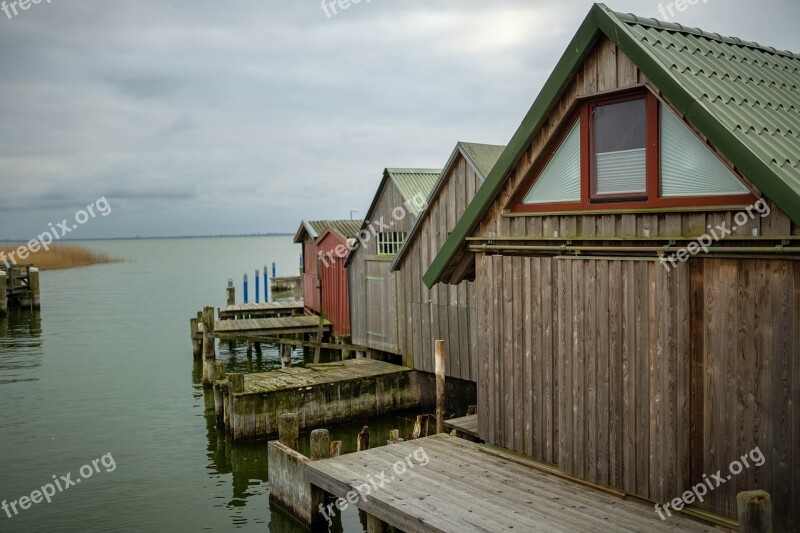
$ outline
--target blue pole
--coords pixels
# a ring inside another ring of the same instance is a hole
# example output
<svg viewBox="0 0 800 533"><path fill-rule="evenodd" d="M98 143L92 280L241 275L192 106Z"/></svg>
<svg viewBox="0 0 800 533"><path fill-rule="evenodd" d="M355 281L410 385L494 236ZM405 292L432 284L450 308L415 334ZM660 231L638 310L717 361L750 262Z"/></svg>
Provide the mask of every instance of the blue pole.
<svg viewBox="0 0 800 533"><path fill-rule="evenodd" d="M248 279L247 274L244 274L243 279L243 301L246 305L248 302Z"/></svg>
<svg viewBox="0 0 800 533"><path fill-rule="evenodd" d="M272 264L272 277L275 278L276 276L276 264L274 261Z"/></svg>
<svg viewBox="0 0 800 533"><path fill-rule="evenodd" d="M267 303L269 302L269 293L268 274L268 270L266 265L265 265L263 270L264 286L264 302Z"/></svg>
<svg viewBox="0 0 800 533"><path fill-rule="evenodd" d="M260 274L258 268L255 273L255 303L260 303Z"/></svg>

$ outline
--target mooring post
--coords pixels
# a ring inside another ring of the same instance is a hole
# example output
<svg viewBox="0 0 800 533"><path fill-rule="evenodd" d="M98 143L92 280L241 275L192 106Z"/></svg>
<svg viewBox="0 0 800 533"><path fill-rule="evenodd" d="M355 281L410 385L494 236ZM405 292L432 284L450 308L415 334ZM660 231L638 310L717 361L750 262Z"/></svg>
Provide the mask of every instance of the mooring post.
<svg viewBox="0 0 800 533"><path fill-rule="evenodd" d="M6 315L8 311L7 287L6 284L7 276L6 271L0 270L0 316Z"/></svg>
<svg viewBox="0 0 800 533"><path fill-rule="evenodd" d="M368 426L363 426L362 431L358 434L357 441L357 452L369 450L370 444L370 435L369 431Z"/></svg>
<svg viewBox="0 0 800 533"><path fill-rule="evenodd" d="M330 436L328 429L318 429L311 432L311 460L316 461L330 458L331 455Z"/></svg>
<svg viewBox="0 0 800 533"><path fill-rule="evenodd" d="M766 492L762 490L750 491L742 492L737 495L737 503L739 527L739 533L773 533L772 520L772 505L771 496Z"/></svg>
<svg viewBox="0 0 800 533"><path fill-rule="evenodd" d="M291 358L292 352L292 345L282 344L280 346L280 353L282 365L282 368L291 368L292 366Z"/></svg>
<svg viewBox="0 0 800 533"><path fill-rule="evenodd" d="M272 262L272 278L278 277L276 275L276 263L274 262Z"/></svg>
<svg viewBox="0 0 800 533"><path fill-rule="evenodd" d="M200 320L197 318L191 318L190 321L190 337L192 345L193 358L197 360L201 359L202 355L202 340L199 336L198 331ZM0 307L3 305L0 303Z"/></svg>
<svg viewBox="0 0 800 533"><path fill-rule="evenodd" d="M248 302L248 277L246 273L243 276L243 303L247 304Z"/></svg>
<svg viewBox="0 0 800 533"><path fill-rule="evenodd" d="M248 358L251 358L253 354L253 342L251 341L247 341L247 345L246 354Z"/></svg>
<svg viewBox="0 0 800 533"><path fill-rule="evenodd" d="M269 275L267 272L267 265L264 265L264 303L267 304L269 303Z"/></svg>
<svg viewBox="0 0 800 533"><path fill-rule="evenodd" d="M443 340L435 340L435 365L436 387L436 434L444 433L445 403L445 352Z"/></svg>
<svg viewBox="0 0 800 533"><path fill-rule="evenodd" d="M235 289L233 279L229 279L227 289L227 306L231 306L235 305Z"/></svg>
<svg viewBox="0 0 800 533"><path fill-rule="evenodd" d="M254 342L255 352L258 357L260 357L262 356L262 346L260 342Z"/></svg>
<svg viewBox="0 0 800 533"><path fill-rule="evenodd" d="M224 399L221 388L215 384L213 388L214 392L214 399L215 415L217 426L224 426ZM223 380L225 377L225 364L222 362L215 362L215 380Z"/></svg>
<svg viewBox="0 0 800 533"><path fill-rule="evenodd" d="M40 285L39 269L34 267L30 267L28 272L29 276L29 288L31 292L31 305L33 310L41 310Z"/></svg>
<svg viewBox="0 0 800 533"><path fill-rule="evenodd" d="M330 443L330 457L339 457L341 454L341 449L342 441L333 441L331 442Z"/></svg>
<svg viewBox="0 0 800 533"><path fill-rule="evenodd" d="M287 413L279 416L278 425L279 441L286 446L296 451L299 451L299 421L297 415L293 413Z"/></svg>
<svg viewBox="0 0 800 533"><path fill-rule="evenodd" d="M216 340L213 333L214 327L214 307L205 307L203 311L203 387L210 387L213 381L214 365L216 357Z"/></svg>
<svg viewBox="0 0 800 533"><path fill-rule="evenodd" d="M389 431L389 437L387 443L388 444L395 444L403 441L404 440L400 438L400 432L398 429L394 429Z"/></svg>
<svg viewBox="0 0 800 533"><path fill-rule="evenodd" d="M258 269L256 269L255 274L255 302L256 304L260 303L260 273Z"/></svg>

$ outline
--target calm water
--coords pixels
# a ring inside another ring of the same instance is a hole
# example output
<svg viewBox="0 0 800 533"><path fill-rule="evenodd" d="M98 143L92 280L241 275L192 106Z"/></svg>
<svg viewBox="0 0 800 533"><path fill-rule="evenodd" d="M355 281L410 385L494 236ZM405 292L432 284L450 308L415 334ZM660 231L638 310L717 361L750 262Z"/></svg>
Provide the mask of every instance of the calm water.
<svg viewBox="0 0 800 533"><path fill-rule="evenodd" d="M192 361L187 320L205 305L224 306L227 278L236 279L237 296L241 297L241 275L276 261L279 276L297 273L299 248L287 237L96 241L81 244L124 259L124 263L42 273L42 314L14 314L0 325L0 500L15 501L68 472L75 481L82 466L106 455L92 476L10 519L0 509L0 531L170 531L225 530L286 532L307 531L268 501L266 443L234 447L213 425L213 404L200 386L201 369ZM331 428L334 440L343 440L344 452L355 449L355 435L362 424L369 424L374 434L384 434L393 427L410 434L409 421L398 419L356 421L348 427ZM265 349L263 357L248 360L243 352L229 353L226 346L218 350L218 358L228 363L229 370L266 371L280 366L277 350ZM331 531L363 531L358 515L350 509ZM306 355L297 350L294 361L301 363Z"/></svg>

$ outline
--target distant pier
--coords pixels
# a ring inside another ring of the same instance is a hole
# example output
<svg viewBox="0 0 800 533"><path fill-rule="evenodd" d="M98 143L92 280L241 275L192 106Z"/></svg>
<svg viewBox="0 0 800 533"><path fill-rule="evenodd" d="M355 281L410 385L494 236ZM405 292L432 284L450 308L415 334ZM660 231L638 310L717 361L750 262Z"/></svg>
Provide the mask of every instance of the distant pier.
<svg viewBox="0 0 800 533"><path fill-rule="evenodd" d="M32 265L13 265L8 267L0 266L0 316L7 314L10 308L15 308L33 311L41 309L39 270Z"/></svg>

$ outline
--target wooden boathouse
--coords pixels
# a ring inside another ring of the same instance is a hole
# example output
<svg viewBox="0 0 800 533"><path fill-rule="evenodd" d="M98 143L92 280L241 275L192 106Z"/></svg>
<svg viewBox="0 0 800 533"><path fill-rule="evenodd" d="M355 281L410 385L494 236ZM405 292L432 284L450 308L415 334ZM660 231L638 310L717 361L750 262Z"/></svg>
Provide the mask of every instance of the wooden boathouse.
<svg viewBox="0 0 800 533"><path fill-rule="evenodd" d="M664 505L721 470L724 482L687 508L725 523L736 522L737 493L761 488L771 495L776 531L796 531L800 524L800 255L800 55L669 23L614 12L595 4L492 171L423 278L430 287L474 280L477 297L478 359L478 433L488 443L556 466L563 473ZM757 449L764 460L734 471L733 464Z"/></svg>
<svg viewBox="0 0 800 533"><path fill-rule="evenodd" d="M503 151L503 146L458 142L434 186L427 203L390 266L389 271L397 280L398 329L399 339L398 351L403 355L406 364L416 369L430 373L434 372L434 343L438 338L446 341L445 372L448 377L471 382L477 382L477 361L475 356L478 336L475 295L472 283L465 283L458 286L439 285L429 290L421 279L433 258L459 219Z"/></svg>
<svg viewBox="0 0 800 533"><path fill-rule="evenodd" d="M358 220L324 220L322 221L303 221L295 235L294 242L303 246L302 255L302 270L301 268L303 299L306 309L315 314L320 314L322 309L322 294L320 284L320 237L329 229L333 231L335 236L344 241L355 237L364 221ZM349 329L349 316L347 316L348 324L341 323L340 331ZM340 276L345 276L344 270L335 272ZM333 275L333 270L328 275ZM337 280L340 286L342 282Z"/></svg>
<svg viewBox="0 0 800 533"><path fill-rule="evenodd" d="M318 269L321 297L321 305L320 314L329 319L333 325L333 335L340 339L349 339L351 330L350 323L350 306L349 279L347 271L344 265L348 255L354 244L356 235L363 221L351 221L348 233L330 226L315 240L319 256Z"/></svg>
<svg viewBox="0 0 800 533"><path fill-rule="evenodd" d="M389 268L424 207L440 175L441 170L387 168L363 223L359 229L356 246L350 253L345 264L349 277L351 312L351 334L353 344L364 346L374 351L375 359L401 355L397 275L390 272Z"/></svg>

